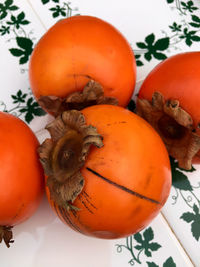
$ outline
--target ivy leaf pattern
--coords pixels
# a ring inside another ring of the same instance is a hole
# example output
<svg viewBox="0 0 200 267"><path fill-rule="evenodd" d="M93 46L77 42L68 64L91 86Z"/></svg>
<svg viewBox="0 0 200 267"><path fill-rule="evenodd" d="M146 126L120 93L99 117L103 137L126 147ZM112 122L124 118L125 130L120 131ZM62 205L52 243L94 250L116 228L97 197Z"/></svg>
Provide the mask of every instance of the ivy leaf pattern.
<svg viewBox="0 0 200 267"><path fill-rule="evenodd" d="M1 25L3 26L0 28L0 32L2 36L6 34L9 34L10 32L10 27L8 26Z"/></svg>
<svg viewBox="0 0 200 267"><path fill-rule="evenodd" d="M174 0L167 0L167 3L170 4L174 2Z"/></svg>
<svg viewBox="0 0 200 267"><path fill-rule="evenodd" d="M193 189L187 177L178 166L178 164L171 156L170 158L172 174L172 184L175 188L186 191L193 191ZM193 168L189 171L192 172L196 170L192 167Z"/></svg>
<svg viewBox="0 0 200 267"><path fill-rule="evenodd" d="M25 18L25 14L26 13L22 12L16 17L12 15L11 16L11 21L8 21L7 24L10 25L14 25L16 28L17 29L21 28L20 27L20 25L26 25L30 23L29 21L24 19Z"/></svg>
<svg viewBox="0 0 200 267"><path fill-rule="evenodd" d="M180 36L180 39L185 39L185 43L190 47L192 45L193 41L200 41L200 36L195 35L196 33L196 31L188 31L188 30L186 27L183 31L183 35Z"/></svg>
<svg viewBox="0 0 200 267"><path fill-rule="evenodd" d="M175 262L174 262L172 257L170 257L163 263L163 267L176 267L176 266ZM158 265L153 262L147 262L148 267L160 267Z"/></svg>
<svg viewBox="0 0 200 267"><path fill-rule="evenodd" d="M181 2L182 8L182 9L190 12L193 13L193 11L197 10L198 8L194 6L194 5L193 1L189 1L187 3L183 2Z"/></svg>
<svg viewBox="0 0 200 267"><path fill-rule="evenodd" d="M172 31L173 32L181 32L182 25L179 25L175 22L170 26L169 27Z"/></svg>
<svg viewBox="0 0 200 267"><path fill-rule="evenodd" d="M170 257L164 262L163 267L176 267L176 266L175 262L174 262L172 257Z"/></svg>
<svg viewBox="0 0 200 267"><path fill-rule="evenodd" d="M53 12L52 15L54 18L55 18L61 15L61 16L65 17L67 15L66 12L66 8L64 7L60 7L59 5L55 5L57 6L49 9L49 10Z"/></svg>
<svg viewBox="0 0 200 267"><path fill-rule="evenodd" d="M50 2L50 0L41 0L42 4L46 4ZM59 3L59 0L52 0L53 2L58 3Z"/></svg>
<svg viewBox="0 0 200 267"><path fill-rule="evenodd" d="M144 65L142 61L140 60L141 56L142 55L135 55L136 63L137 66L143 66Z"/></svg>
<svg viewBox="0 0 200 267"><path fill-rule="evenodd" d="M144 252L147 257L151 257L152 255L151 251L156 251L162 246L155 242L149 242L153 240L154 236L153 231L151 227L150 227L146 229L143 234L143 238L141 234L142 233L138 233L134 235L134 239L140 244L135 246L135 249L139 250L144 249Z"/></svg>
<svg viewBox="0 0 200 267"><path fill-rule="evenodd" d="M13 48L9 49L9 50L13 56L20 57L19 63L21 64L25 64L29 60L29 56L31 55L33 48L33 43L31 39L24 37L16 37L16 41L18 45L21 49L17 48Z"/></svg>
<svg viewBox="0 0 200 267"><path fill-rule="evenodd" d="M181 217L179 217L185 221L185 222L190 223L191 223L191 230L194 237L198 242L200 238L200 212L198 207L195 203L193 206L193 212L187 212L183 213Z"/></svg>
<svg viewBox="0 0 200 267"><path fill-rule="evenodd" d="M18 7L14 5L13 4L13 0L6 0L4 4L0 3L0 20L5 18L8 14L8 11L13 11L18 9Z"/></svg>
<svg viewBox="0 0 200 267"><path fill-rule="evenodd" d="M51 0L41 0L42 4L45 4L49 2Z"/></svg>
<svg viewBox="0 0 200 267"><path fill-rule="evenodd" d="M139 42L135 44L140 48L146 50L144 54L145 59L149 62L152 58L152 56L157 59L160 60L166 59L167 57L165 54L160 52L166 50L169 46L169 38L167 37L159 39L156 42L155 39L155 35L152 33L145 38L145 42Z"/></svg>
<svg viewBox="0 0 200 267"><path fill-rule="evenodd" d="M11 96L13 100L13 104L18 103L25 103L25 99L27 96L27 94L26 93L22 93L22 92L23 91L19 90L16 95L11 95Z"/></svg>
<svg viewBox="0 0 200 267"><path fill-rule="evenodd" d="M147 262L148 267L160 267L158 265L153 262Z"/></svg>
<svg viewBox="0 0 200 267"><path fill-rule="evenodd" d="M36 101L34 101L33 97L30 97L27 102L26 105L26 107L22 108L19 110L21 113L25 113L25 119L27 123L31 123L30 122L34 117L35 116L43 116L45 114L44 110L40 107Z"/></svg>
<svg viewBox="0 0 200 267"><path fill-rule="evenodd" d="M192 18L192 22L188 23L193 27L198 28L200 28L200 17L196 16L197 15L192 15L191 18Z"/></svg>

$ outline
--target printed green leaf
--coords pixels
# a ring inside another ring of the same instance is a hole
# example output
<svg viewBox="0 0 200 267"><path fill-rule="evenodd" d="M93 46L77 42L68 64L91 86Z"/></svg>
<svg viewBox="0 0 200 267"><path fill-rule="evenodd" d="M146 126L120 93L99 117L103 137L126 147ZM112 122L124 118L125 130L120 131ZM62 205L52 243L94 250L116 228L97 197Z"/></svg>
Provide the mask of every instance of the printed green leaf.
<svg viewBox="0 0 200 267"><path fill-rule="evenodd" d="M173 257L170 257L164 262L163 267L176 267L176 265L172 258Z"/></svg>
<svg viewBox="0 0 200 267"><path fill-rule="evenodd" d="M191 17L194 22L200 23L200 18L197 16L196 15L192 15Z"/></svg>
<svg viewBox="0 0 200 267"><path fill-rule="evenodd" d="M12 55L19 57L20 52L21 53L21 57L22 56L19 61L20 64L24 64L29 61L29 56L31 55L33 48L33 44L32 40L24 37L16 37L16 41L19 47L23 49L13 48L9 49Z"/></svg>
<svg viewBox="0 0 200 267"><path fill-rule="evenodd" d="M52 0L53 2L58 3L59 3L59 0Z"/></svg>
<svg viewBox="0 0 200 267"><path fill-rule="evenodd" d="M33 97L29 98L26 104L26 107L23 108L19 110L21 113L25 113L25 119L27 123L30 123L34 117L35 116L41 116L45 114L45 111L39 107L38 103L34 101Z"/></svg>
<svg viewBox="0 0 200 267"><path fill-rule="evenodd" d="M141 247L143 246L137 245L133 247L136 248L134 249L140 250L144 247Z"/></svg>
<svg viewBox="0 0 200 267"><path fill-rule="evenodd" d="M19 57L24 54L24 51L19 49L18 49L13 48L9 50L13 56Z"/></svg>
<svg viewBox="0 0 200 267"><path fill-rule="evenodd" d="M3 25L0 29L0 32L2 36L6 34L9 34L10 32L10 27L9 26L7 27Z"/></svg>
<svg viewBox="0 0 200 267"><path fill-rule="evenodd" d="M4 19L8 14L8 11L13 11L18 9L18 7L14 5L13 6L13 1L11 0L7 0L3 3L5 4L0 4L0 19Z"/></svg>
<svg viewBox="0 0 200 267"><path fill-rule="evenodd" d="M140 67L144 65L142 61L138 60L136 60L136 63L137 67Z"/></svg>
<svg viewBox="0 0 200 267"><path fill-rule="evenodd" d="M150 61L152 58L152 54L149 52L148 52L144 54L145 59L148 61Z"/></svg>
<svg viewBox="0 0 200 267"><path fill-rule="evenodd" d="M189 212L185 212L185 214L184 212L180 218L187 222L188 223L192 222L193 221L195 216L194 215L193 213Z"/></svg>
<svg viewBox="0 0 200 267"><path fill-rule="evenodd" d="M193 208L194 213L189 212L183 213L181 217L179 217L185 221L185 222L190 223L191 223L191 230L192 234L197 241L199 241L200 237L200 215L198 206L195 204L194 203Z"/></svg>
<svg viewBox="0 0 200 267"><path fill-rule="evenodd" d="M149 244L149 248L153 251L157 251L160 247L161 249L161 245L155 242L152 242Z"/></svg>
<svg viewBox="0 0 200 267"><path fill-rule="evenodd" d="M167 0L167 3L170 4L174 2L174 0Z"/></svg>
<svg viewBox="0 0 200 267"><path fill-rule="evenodd" d="M152 45L155 39L155 35L153 33L149 35L145 38L145 42L150 45Z"/></svg>
<svg viewBox="0 0 200 267"><path fill-rule="evenodd" d="M158 265L153 262L147 262L148 267L160 267Z"/></svg>
<svg viewBox="0 0 200 267"><path fill-rule="evenodd" d="M193 189L187 177L182 171L182 170L178 168L178 164L171 156L170 158L172 174L172 184L175 188L186 191L193 191ZM195 170L194 168L190 170L191 172Z"/></svg>
<svg viewBox="0 0 200 267"><path fill-rule="evenodd" d="M6 0L5 2L5 6L8 7L13 4L13 0Z"/></svg>
<svg viewBox="0 0 200 267"><path fill-rule="evenodd" d="M29 52L32 52L32 48L33 44L32 40L24 37L17 37L16 40L18 45L22 48Z"/></svg>
<svg viewBox="0 0 200 267"><path fill-rule="evenodd" d="M153 231L151 227L150 227L146 229L143 234L144 238L146 242L153 240L154 236Z"/></svg>
<svg viewBox="0 0 200 267"><path fill-rule="evenodd" d="M134 239L139 243L143 243L141 242L143 241L141 233L137 233L134 235Z"/></svg>
<svg viewBox="0 0 200 267"><path fill-rule="evenodd" d="M197 241L199 241L200 235L200 221L194 221L191 226L191 230L194 237Z"/></svg>
<svg viewBox="0 0 200 267"><path fill-rule="evenodd" d="M172 257L170 257L163 263L163 267L176 267L176 265L173 260ZM158 265L153 262L147 262L148 267L160 267Z"/></svg>
<svg viewBox="0 0 200 267"><path fill-rule="evenodd" d="M41 0L42 4L45 4L49 2L51 0Z"/></svg>
<svg viewBox="0 0 200 267"><path fill-rule="evenodd" d="M155 51L154 56L155 58L159 60L163 60L167 58L167 56L165 54L156 52Z"/></svg>
<svg viewBox="0 0 200 267"><path fill-rule="evenodd" d="M17 94L15 95L11 95L11 96L13 99L14 100L13 103L25 103L25 99L27 96L26 92L24 95L21 90L18 90Z"/></svg>
<svg viewBox="0 0 200 267"><path fill-rule="evenodd" d="M24 64L28 62L29 57L26 55L24 55L24 56L20 58L19 63L20 64Z"/></svg>
<svg viewBox="0 0 200 267"><path fill-rule="evenodd" d="M192 15L191 18L192 18L192 22L188 23L193 27L198 28L200 27L200 17L196 16L197 15Z"/></svg>
<svg viewBox="0 0 200 267"><path fill-rule="evenodd" d="M144 65L142 61L140 60L141 56L142 55L137 55L139 54L135 55L136 63L137 66L143 66Z"/></svg>
<svg viewBox="0 0 200 267"><path fill-rule="evenodd" d="M140 49L144 49L144 57L147 61L151 61L152 57L156 58L154 59L163 60L167 58L167 56L163 53L157 51L162 51L166 50L169 46L169 39L168 37L157 39L159 40L155 41L155 36L153 33L145 37L145 42L137 42L136 44ZM140 66L140 63L139 64Z"/></svg>
<svg viewBox="0 0 200 267"><path fill-rule="evenodd" d="M149 227L142 233L144 234L138 233L134 235L134 239L140 244L133 247L138 250L144 250L144 252L147 257L151 257L152 255L152 253L150 252L158 250L161 246L158 243L154 242L149 242L153 240L154 236L154 235L153 231L151 227Z"/></svg>
<svg viewBox="0 0 200 267"><path fill-rule="evenodd" d="M162 38L157 40L154 46L156 50L162 51L166 50L169 46L169 39L167 36L166 38Z"/></svg>
<svg viewBox="0 0 200 267"><path fill-rule="evenodd" d="M143 49L147 48L146 44L142 42L137 42L136 44L139 48Z"/></svg>
<svg viewBox="0 0 200 267"><path fill-rule="evenodd" d="M193 1L188 1L187 3L183 2L181 2L181 3L183 10L189 11L190 13L194 13L192 12L198 9L198 8L194 6L194 5Z"/></svg>
<svg viewBox="0 0 200 267"><path fill-rule="evenodd" d="M20 27L20 25L26 25L30 23L28 20L24 20L25 16L25 14L26 13L22 12L20 14L19 13L17 17L16 17L12 15L11 16L11 21L8 21L7 24L10 25L14 25L18 30Z"/></svg>
<svg viewBox="0 0 200 267"><path fill-rule="evenodd" d="M59 5L55 5L57 6L49 9L49 10L53 12L52 15L54 18L59 17L57 16L61 16L65 17L66 15L66 11L65 13L66 9L65 7L60 7Z"/></svg>
<svg viewBox="0 0 200 267"><path fill-rule="evenodd" d="M179 25L175 22L170 26L169 27L172 31L173 32L181 32L182 25Z"/></svg>
<svg viewBox="0 0 200 267"><path fill-rule="evenodd" d="M188 30L186 27L183 32L183 36L182 34L179 38L181 39L185 39L185 43L189 46L191 46L194 40L195 41L200 41L200 37L194 34L196 34L196 31L188 31Z"/></svg>
<svg viewBox="0 0 200 267"><path fill-rule="evenodd" d="M200 24L195 23L191 22L192 23L188 23L193 27L198 28L200 27Z"/></svg>
<svg viewBox="0 0 200 267"><path fill-rule="evenodd" d="M199 209L197 205L195 203L193 206L193 210L196 215L200 214L199 213Z"/></svg>

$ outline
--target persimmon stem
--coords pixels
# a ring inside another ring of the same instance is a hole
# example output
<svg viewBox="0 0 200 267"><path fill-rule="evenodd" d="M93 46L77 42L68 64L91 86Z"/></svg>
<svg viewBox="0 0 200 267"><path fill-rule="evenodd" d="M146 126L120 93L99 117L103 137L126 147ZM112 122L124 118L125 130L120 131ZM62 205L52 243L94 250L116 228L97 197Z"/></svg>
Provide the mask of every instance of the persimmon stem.
<svg viewBox="0 0 200 267"><path fill-rule="evenodd" d="M13 234L11 229L14 227L11 226L0 226L0 244L3 240L8 248L9 248L11 243L12 243L15 241L11 238L13 238Z"/></svg>

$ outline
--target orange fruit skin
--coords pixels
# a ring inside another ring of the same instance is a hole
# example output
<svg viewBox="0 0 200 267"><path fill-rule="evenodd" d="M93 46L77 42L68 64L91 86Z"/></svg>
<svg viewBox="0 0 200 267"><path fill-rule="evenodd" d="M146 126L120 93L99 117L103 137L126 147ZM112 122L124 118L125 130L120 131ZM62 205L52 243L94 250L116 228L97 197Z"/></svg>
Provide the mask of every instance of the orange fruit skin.
<svg viewBox="0 0 200 267"><path fill-rule="evenodd" d="M110 24L98 18L90 16L74 16L60 21L48 30L39 41L34 49L30 60L29 71L29 75L31 88L34 94L37 99L41 96L53 95L61 97L65 97L70 94L76 91L81 91L89 80L92 79L102 84L106 96L116 97L119 101L119 105L123 106L127 105L134 91L136 76L136 65L134 55L130 45L122 34L114 27Z"/></svg>
<svg viewBox="0 0 200 267"><path fill-rule="evenodd" d="M20 223L28 219L36 210L42 198L44 186L44 180L43 171L38 158L37 151L39 143L31 129L22 121L16 117L6 113L0 112L0 146L1 144L0 159L1 164L0 173L0 225L10 225L12 226Z"/></svg>
<svg viewBox="0 0 200 267"><path fill-rule="evenodd" d="M73 204L81 210L77 211L67 211L57 206L50 198L48 188L47 189L47 194L50 204L61 220L67 224L73 229L84 234L95 237L109 239L119 238L131 235L139 231L148 225L153 220L167 200L171 186L171 170L168 155L164 145L160 138L153 128L140 117L125 109L120 107L108 105L100 105L87 108L82 111L86 119L87 124L91 124L97 128L98 132L102 135L104 146L101 148L92 147L85 164L81 171L85 179L85 184L83 190ZM91 170L97 172L102 178L90 171ZM145 198L145 197L153 199L157 203ZM131 193L136 191L136 194Z"/></svg>
<svg viewBox="0 0 200 267"><path fill-rule="evenodd" d="M200 52L188 52L175 55L165 60L159 64L152 70L144 81L140 89L138 97L144 99L151 100L152 96L155 91L161 92L166 100L169 99L174 99L179 100L179 103L182 108L191 115L194 125L195 129L200 122L200 111L199 107L200 99ZM198 159L197 157L193 160L195 164L196 163L200 163L200 152L198 152ZM197 127L197 133L200 133L199 129Z"/></svg>

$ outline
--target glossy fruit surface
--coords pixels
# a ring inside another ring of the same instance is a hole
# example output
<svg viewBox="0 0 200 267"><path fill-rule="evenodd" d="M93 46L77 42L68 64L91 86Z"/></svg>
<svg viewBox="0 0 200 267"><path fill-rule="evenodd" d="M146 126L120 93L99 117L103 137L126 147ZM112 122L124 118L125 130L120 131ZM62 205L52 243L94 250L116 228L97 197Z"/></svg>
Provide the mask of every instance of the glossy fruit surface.
<svg viewBox="0 0 200 267"><path fill-rule="evenodd" d="M38 158L37 149L39 144L35 136L28 126L24 122L10 114L0 112L0 143L1 147L0 158L1 165L0 172L0 226L12 226L21 223L30 217L36 210L43 194L43 187L44 183L43 178L43 171Z"/></svg>
<svg viewBox="0 0 200 267"><path fill-rule="evenodd" d="M109 105L100 105L87 108L82 111L87 123L95 126L102 137L104 146L100 148L92 147L84 166L81 170L81 172L85 180L85 184L82 191L73 204L78 210L67 210L57 205L54 201L50 200L49 191L47 187L47 195L52 207L59 217L73 229L81 233L92 236L102 238L118 238L130 235L137 232L148 225L158 213L166 201L168 197L171 185L171 178L170 165L168 155L164 145L159 136L150 125L138 116L123 108Z"/></svg>
<svg viewBox="0 0 200 267"><path fill-rule="evenodd" d="M76 91L81 91L91 78L100 83L103 87L106 96L114 97L118 99L120 105L125 106L127 105L133 93L136 76L136 68L135 59L131 47L123 35L115 28L110 24L98 18L90 16L74 16L60 21L47 31L37 44L32 54L29 69L29 73L31 88L34 94L37 99L42 96L52 96L64 97Z"/></svg>

